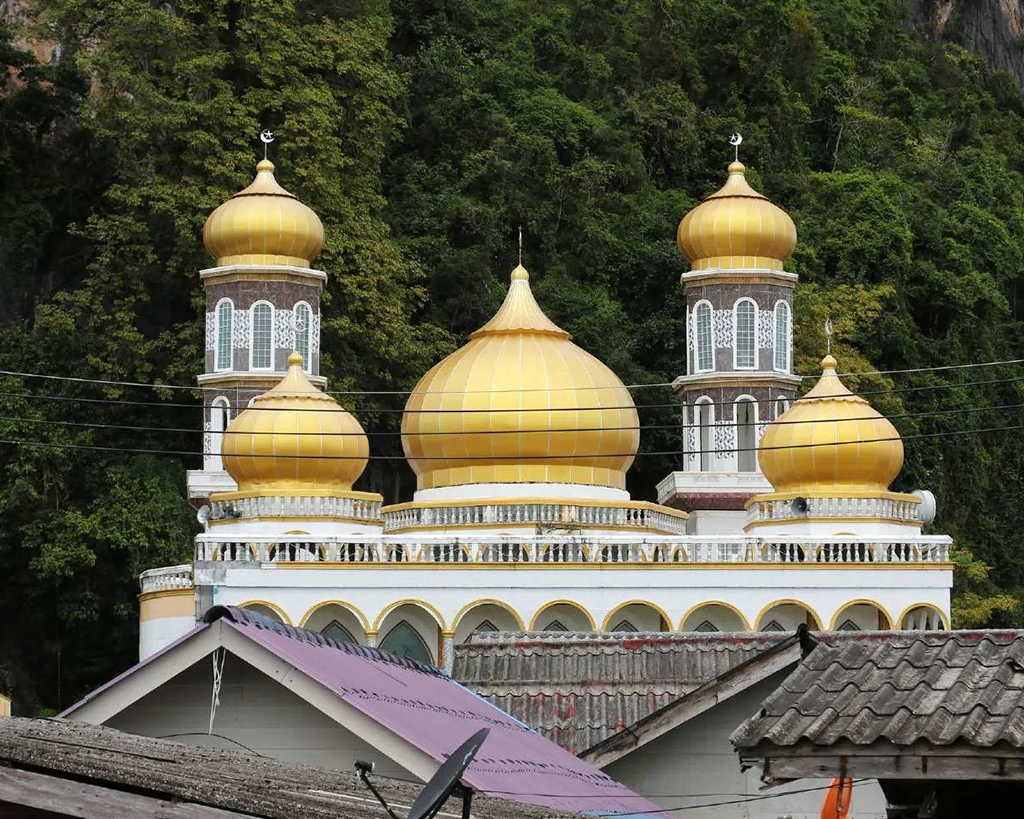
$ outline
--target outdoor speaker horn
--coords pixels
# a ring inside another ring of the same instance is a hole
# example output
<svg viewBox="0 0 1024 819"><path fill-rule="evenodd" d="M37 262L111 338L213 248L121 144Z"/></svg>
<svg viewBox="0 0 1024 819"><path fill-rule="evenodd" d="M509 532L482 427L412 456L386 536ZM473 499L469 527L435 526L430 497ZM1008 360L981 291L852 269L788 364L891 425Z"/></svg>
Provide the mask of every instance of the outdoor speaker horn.
<svg viewBox="0 0 1024 819"><path fill-rule="evenodd" d="M808 510L808 500L804 497L795 497L791 503L791 509L794 515L803 516L807 514Z"/></svg>

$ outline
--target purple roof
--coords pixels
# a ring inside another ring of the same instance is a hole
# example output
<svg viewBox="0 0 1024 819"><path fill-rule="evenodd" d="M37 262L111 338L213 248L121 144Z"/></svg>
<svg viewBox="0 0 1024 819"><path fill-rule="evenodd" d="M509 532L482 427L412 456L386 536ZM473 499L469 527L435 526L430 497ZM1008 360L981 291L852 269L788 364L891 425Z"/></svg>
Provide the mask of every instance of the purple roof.
<svg viewBox="0 0 1024 819"><path fill-rule="evenodd" d="M664 814L659 807L563 749L467 689L437 669L373 649L340 643L315 633L281 624L252 612L230 607L217 607L206 614L207 624L221 618L226 626L263 647L439 762L482 726L490 729L489 736L462 779L481 793L561 810L605 814ZM205 624L188 636L210 627Z"/></svg>

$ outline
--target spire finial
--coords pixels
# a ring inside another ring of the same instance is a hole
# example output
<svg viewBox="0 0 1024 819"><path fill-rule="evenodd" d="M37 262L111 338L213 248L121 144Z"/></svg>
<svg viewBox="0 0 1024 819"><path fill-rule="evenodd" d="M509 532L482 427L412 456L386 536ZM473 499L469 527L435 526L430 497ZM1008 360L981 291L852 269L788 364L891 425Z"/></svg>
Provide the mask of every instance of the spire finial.
<svg viewBox="0 0 1024 819"><path fill-rule="evenodd" d="M827 353L830 357L831 354L831 344L833 333L833 326L831 317L827 317L824 326L824 330L826 338Z"/></svg>
<svg viewBox="0 0 1024 819"><path fill-rule="evenodd" d="M518 265L521 266L522 264L523 238L523 228L521 224L518 228Z"/></svg>
<svg viewBox="0 0 1024 819"><path fill-rule="evenodd" d="M735 151L734 161L739 163L738 153L739 147L743 140L742 135L738 132L734 132L729 139L729 143L734 147Z"/></svg>
<svg viewBox="0 0 1024 819"><path fill-rule="evenodd" d="M264 145L264 160L268 160L268 152L269 144L273 142L275 138L273 133L270 129L265 129L260 132L259 136Z"/></svg>

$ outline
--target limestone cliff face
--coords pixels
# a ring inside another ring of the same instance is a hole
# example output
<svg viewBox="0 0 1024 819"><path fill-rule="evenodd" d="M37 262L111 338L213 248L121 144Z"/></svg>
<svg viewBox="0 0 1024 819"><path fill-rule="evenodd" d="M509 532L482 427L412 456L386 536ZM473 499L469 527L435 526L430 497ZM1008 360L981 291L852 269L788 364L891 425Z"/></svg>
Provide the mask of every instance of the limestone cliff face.
<svg viewBox="0 0 1024 819"><path fill-rule="evenodd" d="M991 69L1007 71L1013 75L1019 85L1024 86L1024 40L1022 36L1022 21L1024 17L1024 0L908 0L912 26L925 36L958 42L972 52L984 57Z"/></svg>

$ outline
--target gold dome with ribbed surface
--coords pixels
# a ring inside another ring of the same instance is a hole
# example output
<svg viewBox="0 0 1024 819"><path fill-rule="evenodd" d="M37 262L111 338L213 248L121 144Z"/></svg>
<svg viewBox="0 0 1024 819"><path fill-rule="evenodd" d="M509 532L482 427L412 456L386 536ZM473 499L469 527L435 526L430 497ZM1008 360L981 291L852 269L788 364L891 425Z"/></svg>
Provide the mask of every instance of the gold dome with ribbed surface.
<svg viewBox="0 0 1024 819"><path fill-rule="evenodd" d="M204 227L204 243L215 259L218 266L239 265L281 265L307 267L321 252L324 242L324 227L315 212L282 187L275 179L273 163L265 159L258 163L256 177L252 183L216 209L208 218Z"/></svg>
<svg viewBox="0 0 1024 819"><path fill-rule="evenodd" d="M836 374L836 361L830 354L822 362L823 372L816 386L768 426L760 442L758 457L762 472L778 494L827 495L886 492L901 469L904 452L900 436L890 421L874 409L865 399L851 393Z"/></svg>
<svg viewBox="0 0 1024 819"><path fill-rule="evenodd" d="M732 269L765 269L782 270L784 261L792 254L796 244L796 231L794 223L787 213L751 187L745 179L745 166L737 161L728 165L729 176L724 186L685 215L678 228L677 241L680 250L689 261L693 270L713 268Z"/></svg>
<svg viewBox="0 0 1024 819"><path fill-rule="evenodd" d="M570 334L556 326L542 311L531 292L527 270L520 265L512 273L508 295L493 319L471 335L469 342L431 369L417 385L407 402L402 423L403 448L418 479L418 489L482 483L564 483L625 488L625 473L633 462L639 443L638 418L632 398L620 380L605 364L572 343Z"/></svg>
<svg viewBox="0 0 1024 819"><path fill-rule="evenodd" d="M369 453L368 440L359 422L333 399L311 383L303 370L301 354L291 353L287 375L275 387L253 399L252 404L231 421L223 437L222 458L226 470L238 485L239 493L286 495L334 495L348 493L365 468Z"/></svg>

